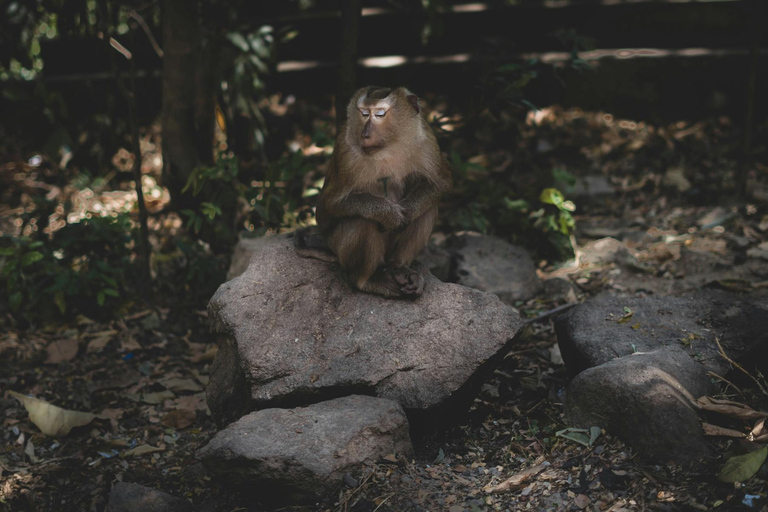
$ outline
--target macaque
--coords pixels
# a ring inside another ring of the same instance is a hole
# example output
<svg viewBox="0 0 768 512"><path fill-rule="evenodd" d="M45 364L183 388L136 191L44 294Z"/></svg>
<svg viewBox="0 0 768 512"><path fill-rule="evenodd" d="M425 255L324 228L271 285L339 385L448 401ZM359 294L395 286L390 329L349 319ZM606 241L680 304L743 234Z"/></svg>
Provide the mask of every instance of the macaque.
<svg viewBox="0 0 768 512"><path fill-rule="evenodd" d="M393 298L417 297L423 292L424 280L420 274L409 267L416 255L425 247L437 218L439 197L451 187L451 173L446 159L441 155L435 136L421 115L417 97L405 88L366 87L356 91L347 108L347 120L338 135L316 211L319 235L306 231L297 233L296 246L300 255L318 257L327 261L337 260L358 290Z"/></svg>

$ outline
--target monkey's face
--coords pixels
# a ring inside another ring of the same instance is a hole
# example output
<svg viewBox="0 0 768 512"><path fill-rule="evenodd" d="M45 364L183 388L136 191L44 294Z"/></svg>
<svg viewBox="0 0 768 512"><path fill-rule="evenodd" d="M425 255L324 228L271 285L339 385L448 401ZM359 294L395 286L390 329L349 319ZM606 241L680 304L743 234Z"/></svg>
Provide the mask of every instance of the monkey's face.
<svg viewBox="0 0 768 512"><path fill-rule="evenodd" d="M362 148L367 151L371 151L382 148L391 142L392 135L390 128L390 112L391 104L386 97L384 100L364 101L360 101L358 105L359 127L359 143Z"/></svg>

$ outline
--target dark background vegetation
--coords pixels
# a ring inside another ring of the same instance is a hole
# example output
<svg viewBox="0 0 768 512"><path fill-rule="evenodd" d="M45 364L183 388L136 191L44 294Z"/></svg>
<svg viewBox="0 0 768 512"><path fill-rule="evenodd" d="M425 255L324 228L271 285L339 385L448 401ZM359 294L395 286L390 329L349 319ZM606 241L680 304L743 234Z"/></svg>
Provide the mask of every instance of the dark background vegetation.
<svg viewBox="0 0 768 512"><path fill-rule="evenodd" d="M189 1L3 0L0 6L0 324L11 333L71 328L85 317L110 324L148 308L160 312L170 331L181 337L193 326L193 342L205 343L203 311L215 288L223 282L236 239L287 231L313 222L313 207L336 132L338 108L358 85L405 85L420 95L427 116L453 166L455 189L443 201L438 232L481 231L528 247L542 268L553 268L573 256L574 211L589 213L589 203L569 200L579 177L596 173L651 194L664 189L659 178L676 166L690 168L687 187L670 186L669 202L679 206L755 205L750 212L765 213L768 119L765 23L768 5L760 1L691 1L491 0L480 2L395 0ZM600 169L584 148L597 147L608 126L619 139L606 141ZM29 393L30 376L11 376L19 367L8 363L5 384ZM624 197L615 204L626 209L640 207L644 199ZM645 144L632 148L633 136L643 133ZM27 373L38 358L30 348Z"/></svg>

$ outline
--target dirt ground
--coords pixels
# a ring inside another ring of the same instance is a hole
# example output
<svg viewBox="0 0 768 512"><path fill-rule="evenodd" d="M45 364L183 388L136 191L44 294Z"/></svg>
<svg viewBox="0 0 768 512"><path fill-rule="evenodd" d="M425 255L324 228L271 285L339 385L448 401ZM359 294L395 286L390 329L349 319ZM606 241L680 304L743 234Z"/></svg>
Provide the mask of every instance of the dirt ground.
<svg viewBox="0 0 768 512"><path fill-rule="evenodd" d="M205 404L204 392L216 348L208 331L204 309L183 311L137 302L126 315L100 322L81 315L66 325L21 330L6 318L0 339L0 444L0 511L103 511L114 482L134 482L191 500L201 510L264 511L253 497L236 494L211 479L194 455L217 431ZM281 509L300 511L438 511L571 510L608 511L768 510L768 465L744 483L726 484L716 478L726 458L747 442L712 436L712 458L694 467L647 465L612 434L602 432L590 447L556 435L565 427L560 396L570 377L559 356L551 316L529 323L522 337L483 386L470 411L444 430L416 439L417 453L411 461L388 457L359 469L337 492L313 506ZM576 212L577 261L560 268L543 263L541 277L563 277L573 285L573 293L555 299L540 297L516 307L527 319L601 292L635 295L678 293L707 286L763 297L768 295L768 195L760 196L768 183L768 167L754 161L752 197L738 200L715 194L726 175L732 176L738 163L719 147L730 137L730 124L721 119L662 127L607 119L604 114L552 110L530 125L526 140L538 148L559 148L539 156L554 165L576 151L579 156L569 170L577 176L599 175L615 192L574 199L585 208ZM98 416L64 436L47 436L34 425L27 411L8 390L37 397L66 409L95 412ZM723 397L768 411L768 397L753 389L723 385ZM632 258L588 257L601 252L589 243L608 237L622 241ZM674 164L660 156L670 151L687 155L682 164ZM742 422L728 426L747 433L752 425Z"/></svg>

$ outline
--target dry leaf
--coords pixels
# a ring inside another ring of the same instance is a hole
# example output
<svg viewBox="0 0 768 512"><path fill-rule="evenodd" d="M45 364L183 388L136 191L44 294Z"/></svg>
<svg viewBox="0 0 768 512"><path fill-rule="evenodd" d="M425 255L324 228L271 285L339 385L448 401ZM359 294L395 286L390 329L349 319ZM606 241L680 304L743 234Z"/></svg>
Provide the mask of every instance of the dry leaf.
<svg viewBox="0 0 768 512"><path fill-rule="evenodd" d="M701 409L722 414L739 419L749 420L754 419L768 418L768 413L756 411L746 405L736 402L725 400L721 400L705 396L697 399L697 404Z"/></svg>
<svg viewBox="0 0 768 512"><path fill-rule="evenodd" d="M703 422L702 423L702 427L705 435L712 436L722 436L729 437L742 438L746 435L739 431L734 430Z"/></svg>
<svg viewBox="0 0 768 512"><path fill-rule="evenodd" d="M193 410L185 409L177 409L165 415L162 419L161 423L165 426L176 429L182 429L191 425L196 420L196 415Z"/></svg>
<svg viewBox="0 0 768 512"><path fill-rule="evenodd" d="M91 340L88 344L86 349L87 353L91 353L103 350L112 338L112 335L103 335L95 338Z"/></svg>
<svg viewBox="0 0 768 512"><path fill-rule="evenodd" d="M13 391L9 391L10 395L16 398L22 403L29 414L30 420L46 435L53 437L64 436L68 434L72 428L85 425L90 422L98 416L91 413L87 413L63 409L37 398L29 397Z"/></svg>
<svg viewBox="0 0 768 512"><path fill-rule="evenodd" d="M35 454L35 447L32 441L32 439L30 439L27 443L26 448L25 446L24 452L32 463L37 463L39 460L37 456Z"/></svg>
<svg viewBox="0 0 768 512"><path fill-rule="evenodd" d="M198 392L203 390L202 386L193 380L191 379L185 379L173 378L161 382L164 386L170 390L177 392L182 391L187 391Z"/></svg>
<svg viewBox="0 0 768 512"><path fill-rule="evenodd" d="M548 462L544 462L517 473L499 484L495 486L487 486L483 489L488 493L502 493L507 492L521 488L534 476L537 475L549 467L550 463Z"/></svg>
<svg viewBox="0 0 768 512"><path fill-rule="evenodd" d="M155 405L160 404L165 400L174 398L175 394L169 390L163 390L165 391L147 393L143 394L141 398L146 403Z"/></svg>
<svg viewBox="0 0 768 512"><path fill-rule="evenodd" d="M763 442L768 439L768 428L765 424L766 419L764 418L757 421L755 425L748 435L747 439L751 441L759 441Z"/></svg>
<svg viewBox="0 0 768 512"><path fill-rule="evenodd" d="M120 352L129 352L142 349L141 345L133 336L129 335L123 339L121 343Z"/></svg>
<svg viewBox="0 0 768 512"><path fill-rule="evenodd" d="M55 341L49 344L46 350L47 351L46 364L56 364L74 359L77 354L79 345L77 338L67 338L65 339Z"/></svg>
<svg viewBox="0 0 768 512"><path fill-rule="evenodd" d="M204 353L196 355L190 358L190 362L197 363L211 361L214 359L218 351L218 345L212 343L207 349Z"/></svg>
<svg viewBox="0 0 768 512"><path fill-rule="evenodd" d="M126 451L121 454L122 457L138 456L150 453L159 452L164 450L164 448L158 447L154 447L150 445L142 445L135 448Z"/></svg>

